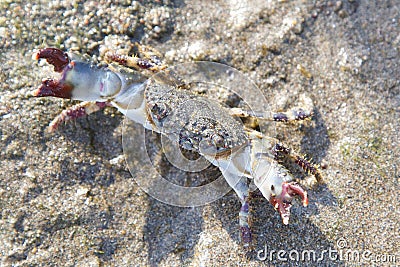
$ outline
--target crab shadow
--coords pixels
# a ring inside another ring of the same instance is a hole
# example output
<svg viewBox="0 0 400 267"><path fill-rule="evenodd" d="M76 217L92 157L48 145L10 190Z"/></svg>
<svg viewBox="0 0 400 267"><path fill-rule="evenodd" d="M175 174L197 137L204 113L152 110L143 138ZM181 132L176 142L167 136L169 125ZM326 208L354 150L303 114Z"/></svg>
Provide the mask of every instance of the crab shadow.
<svg viewBox="0 0 400 267"><path fill-rule="evenodd" d="M60 182L66 186L71 186L77 184L85 184L95 186L99 185L107 187L115 183L115 173L119 171L118 167L115 168L106 162L121 155L122 151L120 136L117 134L112 134L121 122L123 116L115 115L120 119L112 119L103 112L97 112L88 116L74 120L63 125L58 128L56 133L44 134L43 139L46 142L51 139L56 140L61 136L66 140L73 140L74 151L76 154L75 158L64 158L58 162L58 170L56 177ZM92 162L87 158L98 158L102 160L98 162Z"/></svg>
<svg viewBox="0 0 400 267"><path fill-rule="evenodd" d="M308 126L304 127L304 134L301 141L301 152L308 154L313 156L313 161L319 165L325 157L328 150L330 146L331 142L329 138L329 133L322 115L317 108L314 108L313 115L313 120L315 123L314 127Z"/></svg>
<svg viewBox="0 0 400 267"><path fill-rule="evenodd" d="M203 219L202 214L203 208L185 208L168 205L148 196L148 209L145 214L144 237L143 241L148 247L148 261L151 266L162 265L161 262L172 255L179 257L183 263L193 256L195 246L198 242L199 235L202 231ZM61 126L53 136L44 136L43 142L47 142L51 138L57 139L61 135L64 139L73 140L74 147L79 149L82 153L108 160L119 156L123 153L121 144L120 135L110 135L121 123L121 119L113 119L101 112L97 112L87 117L78 119L66 125ZM96 187L109 187L115 183L116 172L123 172L122 176L128 179L134 179L126 169L122 170L109 166L105 167L103 163L93 164L85 162L74 162L74 159L65 159L58 163L58 171L55 182L61 183L61 190L79 184L84 184ZM85 213L76 218L70 218L66 215L60 214L54 221L45 223L41 227L44 240L59 230L65 228L77 226L87 229L112 229L114 224L119 223L113 218L120 216L113 210L105 215L101 211ZM159 136L155 134L157 142L148 141L148 154L157 163L159 173L164 177L169 177L176 183L190 184L198 178L197 174L188 175L184 172L172 167L166 163L166 159L157 161ZM95 249L103 252L95 255L103 262L111 261L119 246L123 248L125 240L111 235L99 234L96 238ZM25 197L26 203L43 193L41 187L29 191ZM25 259L33 247L20 255L15 255L9 259L15 262ZM26 216L22 215L14 227L19 230L23 229L22 224ZM108 225L100 227L98 221L105 222L104 215ZM136 136L138 132L134 131L131 136ZM218 171L215 167L211 172L215 171L218 175ZM204 181L207 174L203 174Z"/></svg>
<svg viewBox="0 0 400 267"><path fill-rule="evenodd" d="M163 261L170 257L178 257L182 264L186 262L193 257L194 251L203 227L203 207L197 207L189 208L173 206L159 201L149 196L149 208L146 213L146 222L144 228L144 239L148 246L148 260L151 266L161 266ZM193 186L200 185L207 182L208 178L219 174L217 168L210 168L200 173L194 173L186 172L172 165L165 156L160 135L146 130L146 151L154 169L160 176L174 184L188 186ZM188 156L197 156L189 153Z"/></svg>
<svg viewBox="0 0 400 267"><path fill-rule="evenodd" d="M151 198L149 198L149 208L146 215L146 223L144 229L144 239L148 246L148 261L151 266L163 266L162 261L166 260L170 257L178 257L182 264L183 264L193 257L194 251L203 227L203 219L202 214L203 208L199 207L193 208L174 207Z"/></svg>

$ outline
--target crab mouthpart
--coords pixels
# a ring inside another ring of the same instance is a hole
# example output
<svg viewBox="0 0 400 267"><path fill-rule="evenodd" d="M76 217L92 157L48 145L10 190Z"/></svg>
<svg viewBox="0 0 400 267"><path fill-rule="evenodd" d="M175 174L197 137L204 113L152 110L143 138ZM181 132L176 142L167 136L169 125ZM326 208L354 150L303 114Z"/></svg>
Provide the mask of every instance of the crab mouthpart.
<svg viewBox="0 0 400 267"><path fill-rule="evenodd" d="M68 54L59 49L55 48L46 48L40 50L32 56L36 60L45 59L50 64L54 66L54 71L57 72L62 73L62 78L59 80L51 79L47 79L43 80L41 86L37 90L33 92L33 96L40 97L52 96L62 98L71 98L71 94L73 87L69 84L65 82L65 76L67 71L73 68L74 64L69 58Z"/></svg>
<svg viewBox="0 0 400 267"><path fill-rule="evenodd" d="M282 185L282 192L279 196L275 196L270 198L270 202L274 207L280 214L283 222L283 224L287 225L289 221L290 213L290 209L292 205L291 202L294 196L298 195L301 197L303 206L305 207L308 205L308 201L307 192L296 183L294 182L284 182Z"/></svg>

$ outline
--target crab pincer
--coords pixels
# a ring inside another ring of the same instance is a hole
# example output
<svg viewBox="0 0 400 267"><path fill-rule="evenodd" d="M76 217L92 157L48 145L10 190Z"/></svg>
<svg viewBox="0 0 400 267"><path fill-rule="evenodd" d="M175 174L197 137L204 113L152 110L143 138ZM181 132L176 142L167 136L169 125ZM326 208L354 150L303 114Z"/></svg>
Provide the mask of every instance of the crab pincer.
<svg viewBox="0 0 400 267"><path fill-rule="evenodd" d="M41 49L36 53L32 57L36 60L45 59L50 64L54 66L54 71L56 72L65 74L66 73L65 69L71 64L71 60L67 53L59 49L55 48L44 48L46 49ZM64 82L65 78L64 77L59 80L53 79L47 79L43 80L41 85L33 94L38 97L53 96L63 98L71 98L71 92L72 88L69 84Z"/></svg>
<svg viewBox="0 0 400 267"><path fill-rule="evenodd" d="M283 224L287 225L289 221L291 204L292 199L297 195L301 197L303 206L306 207L308 204L308 200L307 193L301 186L294 182L282 182L282 190L280 195L275 196L271 196L270 201L274 208L279 212L283 222Z"/></svg>
<svg viewBox="0 0 400 267"><path fill-rule="evenodd" d="M36 53L33 56L35 60L44 59L46 59L48 63L54 66L54 71L58 72L62 72L63 70L70 62L71 61L67 53L59 49L55 48L44 48L46 49L41 49Z"/></svg>

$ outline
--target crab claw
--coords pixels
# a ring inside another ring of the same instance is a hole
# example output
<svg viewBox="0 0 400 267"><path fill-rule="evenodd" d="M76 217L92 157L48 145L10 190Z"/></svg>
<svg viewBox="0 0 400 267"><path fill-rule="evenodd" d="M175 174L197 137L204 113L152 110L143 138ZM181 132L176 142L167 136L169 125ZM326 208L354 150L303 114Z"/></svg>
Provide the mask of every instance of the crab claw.
<svg viewBox="0 0 400 267"><path fill-rule="evenodd" d="M270 197L270 202L274 207L280 213L283 223L283 224L287 225L289 221L290 213L290 209L292 205L291 202L294 196L298 195L301 197L304 208L308 205L308 201L307 192L296 183L294 182L284 182L282 185L282 191L280 195Z"/></svg>
<svg viewBox="0 0 400 267"><path fill-rule="evenodd" d="M54 79L45 79L44 81L43 79L41 86L35 91L33 93L34 96L39 97L52 96L62 98L71 98L71 93L72 87L69 85Z"/></svg>
<svg viewBox="0 0 400 267"><path fill-rule="evenodd" d="M70 66L71 61L68 54L59 49L55 48L44 48L46 49L41 49L33 55L33 59L37 60L44 59L50 64L54 66L54 71L65 74L65 70ZM53 96L63 98L71 98L71 92L72 88L70 84L64 82L64 78L60 79L62 80L48 79L43 80L41 86L37 90L33 92L33 95L37 97Z"/></svg>
<svg viewBox="0 0 400 267"><path fill-rule="evenodd" d="M39 97L52 96L61 98L65 98L84 101L92 101L105 102L114 97L118 94L123 86L132 86L134 83L127 79L123 75L113 71L106 66L98 66L80 58L79 56L72 54L71 57L66 53L56 48L46 48L40 50L32 56L34 60L46 59L48 63L54 66L54 71L61 73L61 79L45 79L36 91L33 92L33 95ZM137 83L140 85L144 82L138 79Z"/></svg>

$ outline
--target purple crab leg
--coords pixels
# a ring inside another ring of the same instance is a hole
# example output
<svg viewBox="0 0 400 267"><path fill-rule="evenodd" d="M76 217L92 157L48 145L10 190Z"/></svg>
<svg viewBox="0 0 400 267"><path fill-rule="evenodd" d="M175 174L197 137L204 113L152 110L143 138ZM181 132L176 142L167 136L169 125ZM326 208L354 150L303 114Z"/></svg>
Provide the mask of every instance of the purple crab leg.
<svg viewBox="0 0 400 267"><path fill-rule="evenodd" d="M273 120L275 121L282 122L286 122L304 120L309 118L312 116L312 112L304 110L305 109L297 108L299 109L294 109L287 112L283 112L275 113L273 115Z"/></svg>
<svg viewBox="0 0 400 267"><path fill-rule="evenodd" d="M239 215L239 219L240 235L241 241L244 245L246 247L251 245L252 241L252 236L251 231L248 220L249 220L249 203L248 198L249 197L243 196L241 209L240 210Z"/></svg>
<svg viewBox="0 0 400 267"><path fill-rule="evenodd" d="M234 190L240 199L241 207L239 213L240 240L244 247L250 247L252 243L252 237L249 218L249 212L250 208L249 201L249 188L246 177L238 177L238 175L223 170L223 174L226 179L228 183Z"/></svg>
<svg viewBox="0 0 400 267"><path fill-rule="evenodd" d="M306 158L299 155L291 149L288 148L280 143L277 143L272 149L272 151L276 158L277 159L282 156L286 157L292 160L299 166L307 173L314 175L318 183L323 183L323 180L322 175L319 170L318 165L313 164L312 162L306 159Z"/></svg>
<svg viewBox="0 0 400 267"><path fill-rule="evenodd" d="M123 66L130 67L139 70L148 70L154 73L154 72L158 72L163 70L167 67L163 65L162 65L161 61L155 58L141 58L134 56L130 56L122 55L115 53L109 52L104 56L106 56L106 60L117 63Z"/></svg>

